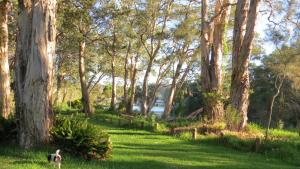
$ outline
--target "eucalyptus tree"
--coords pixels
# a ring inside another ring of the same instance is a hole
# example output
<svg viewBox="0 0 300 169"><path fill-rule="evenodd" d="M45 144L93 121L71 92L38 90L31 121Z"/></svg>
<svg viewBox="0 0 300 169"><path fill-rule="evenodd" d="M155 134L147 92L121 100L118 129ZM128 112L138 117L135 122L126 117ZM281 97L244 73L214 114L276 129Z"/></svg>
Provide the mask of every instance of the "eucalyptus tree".
<svg viewBox="0 0 300 169"><path fill-rule="evenodd" d="M207 0L203 0L201 3L201 77L202 89L205 95L205 99L206 103L204 109L204 110L207 115L209 120L214 121L219 121L222 117L224 113L224 106L222 100L222 90L223 86L222 77L222 70L223 50L225 33L225 28L228 23L229 15L230 14L231 0L215 1L214 6L214 11L212 16L210 16L210 5Z"/></svg>
<svg viewBox="0 0 300 169"><path fill-rule="evenodd" d="M233 38L232 53L232 65L231 88L230 93L231 101L231 105L238 113L242 119L240 123L237 127L240 130L246 126L248 118L247 116L249 101L249 66L249 61L252 49L252 42L255 34L254 30L256 23L257 15L258 11L258 7L260 0L238 0L236 6L235 16L234 21Z"/></svg>
<svg viewBox="0 0 300 169"><path fill-rule="evenodd" d="M88 70L86 68L88 55L90 51L89 52L89 48L94 41L95 37L95 33L94 33L96 26L94 25L93 18L92 14L95 7L95 0L81 1L69 0L62 1L61 8L63 14L63 20L61 26L64 32L66 40L67 38L69 43L67 48L76 50L77 47L77 52L72 51L70 55L78 54L78 70L82 96L83 110L87 117L92 114L91 106L88 89L88 81L87 74Z"/></svg>
<svg viewBox="0 0 300 169"><path fill-rule="evenodd" d="M268 139L268 132L271 124L275 100L281 92L283 94L282 88L285 81L289 81L294 85L292 85L295 90L299 89L298 85L300 81L300 72L299 74L300 61L299 57L300 53L299 46L293 45L290 47L284 46L280 49L276 50L272 55L272 57L269 57L266 61L267 66L274 72L276 76L274 84L275 90L275 92L272 97L267 122L266 133L265 138ZM298 118L297 116L296 119Z"/></svg>
<svg viewBox="0 0 300 169"><path fill-rule="evenodd" d="M199 52L199 43L198 38L199 36L198 25L200 25L198 16L198 12L199 4L193 1L186 1L189 3L185 4L178 3L175 8L174 21L175 19L178 23L174 29L171 34L172 34L171 38L173 46L169 48L172 60L173 70L172 68L170 90L167 96L166 101L164 113L164 118L169 119L173 107L173 103L177 93L181 88L191 68L194 61Z"/></svg>
<svg viewBox="0 0 300 169"><path fill-rule="evenodd" d="M56 17L55 12L56 4L56 0L19 0L19 14L18 23L19 31L17 37L16 61L15 68L15 85L16 117L18 121L18 133L19 143L22 147L29 148L39 144L49 142L49 131L52 125L52 118L53 118L51 102L52 78L53 65L52 61L55 54L55 43L56 31L55 26Z"/></svg>
<svg viewBox="0 0 300 169"><path fill-rule="evenodd" d="M10 2L7 0L2 0L0 3L0 115L5 118L8 118L8 116L11 110L10 109L11 98L10 97L10 74L8 56L8 13L10 6Z"/></svg>
<svg viewBox="0 0 300 169"><path fill-rule="evenodd" d="M148 1L139 3L138 7L138 19L137 17L138 23L138 37L146 54L146 68L143 80L142 94L141 103L141 109L142 113L146 116L149 108L148 101L148 86L149 76L153 66L154 61L158 57L160 49L165 37L167 29L167 25L169 20L172 9L173 0L150 0Z"/></svg>

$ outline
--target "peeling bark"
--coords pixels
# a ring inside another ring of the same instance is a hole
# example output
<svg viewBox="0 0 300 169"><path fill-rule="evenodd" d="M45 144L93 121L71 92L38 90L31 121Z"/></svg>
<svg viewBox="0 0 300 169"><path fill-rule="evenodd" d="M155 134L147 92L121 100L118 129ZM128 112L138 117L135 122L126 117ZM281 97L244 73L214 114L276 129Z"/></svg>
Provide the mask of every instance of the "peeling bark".
<svg viewBox="0 0 300 169"><path fill-rule="evenodd" d="M18 121L18 136L20 147L29 148L41 144L49 143L49 130L52 126L52 120L53 116L51 99L51 95L53 63L53 58L55 54L55 37L56 33L55 24L56 18L55 14L56 2L55 0L19 0L19 11L18 23L19 31L17 37L16 61L15 68L15 83L16 117Z"/></svg>
<svg viewBox="0 0 300 169"><path fill-rule="evenodd" d="M2 117L7 119L10 113L10 74L9 70L8 53L8 24L7 26L8 20L8 1L4 0L4 1L0 2L0 114Z"/></svg>
<svg viewBox="0 0 300 169"><path fill-rule="evenodd" d="M202 90L207 94L206 103L204 109L205 114L208 116L209 120L214 122L222 119L224 112L224 108L222 100L218 97L222 96L222 84L223 86L222 77L222 67L223 49L225 26L227 24L230 12L230 6L223 7L227 4L231 3L231 0L226 0L216 1L215 8L215 12L216 14L213 18L213 20L209 20L208 15L208 0L202 0L202 8L201 12L202 16L202 25L201 48L201 76Z"/></svg>

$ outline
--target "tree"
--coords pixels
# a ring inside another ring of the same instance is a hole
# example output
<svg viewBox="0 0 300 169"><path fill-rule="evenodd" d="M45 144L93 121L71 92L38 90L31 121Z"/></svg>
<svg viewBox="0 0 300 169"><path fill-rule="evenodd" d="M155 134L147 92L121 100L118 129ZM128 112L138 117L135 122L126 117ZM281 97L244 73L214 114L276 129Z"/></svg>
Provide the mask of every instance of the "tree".
<svg viewBox="0 0 300 169"><path fill-rule="evenodd" d="M237 112L242 116L242 120L238 128L240 130L246 126L248 118L247 116L249 101L249 69L248 71L249 65L249 60L251 53L252 46L252 42L254 37L254 32L255 24L257 16L259 0L250 0L250 4L248 0L238 0L236 7L234 23L233 37L232 56L232 66L231 87L230 94L232 107L237 110Z"/></svg>
<svg viewBox="0 0 300 169"><path fill-rule="evenodd" d="M56 0L19 0L19 12L18 26L19 28L16 53L15 84L16 117L18 121L18 135L20 147L30 148L36 145L49 142L49 130L52 125L52 119L53 117L51 99L52 79L52 73L53 69L52 65L52 61L55 54L55 43L56 33L55 26L56 16L55 14Z"/></svg>
<svg viewBox="0 0 300 169"><path fill-rule="evenodd" d="M8 0L4 0L0 2L0 113L2 117L7 118L10 112L10 75L8 59L8 18L9 2Z"/></svg>
<svg viewBox="0 0 300 169"><path fill-rule="evenodd" d="M216 1L215 6L215 14L209 20L208 7L208 0L203 0L202 2L201 15L202 19L201 32L202 32L201 39L201 77L202 89L206 97L206 102L204 110L208 116L208 119L212 121L219 121L223 116L224 110L224 106L222 102L222 69L223 49L225 27L229 18L231 1L230 0Z"/></svg>
<svg viewBox="0 0 300 169"><path fill-rule="evenodd" d="M62 1L61 8L61 13L63 20L60 28L63 32L65 37L65 43L67 43L64 49L67 49L71 51L63 51L73 56L75 52L78 57L77 61L78 65L78 72L81 90L82 100L83 106L83 110L86 116L90 116L92 113L89 93L88 88L89 81L88 76L87 61L89 58L90 50L89 48L94 40L94 28L95 28L92 17L93 9L95 1L94 0L84 1L78 1L69 0L65 1Z"/></svg>
<svg viewBox="0 0 300 169"><path fill-rule="evenodd" d="M167 22L170 16L171 9L172 9L173 0L160 1L156 0L149 0L142 9L145 8L145 11L140 11L139 32L138 31L140 41L143 47L146 52L147 58L147 67L144 75L143 82L141 104L141 111L144 116L148 115L147 113L149 108L148 101L148 82L151 70L154 62L157 57L163 41L167 25ZM161 20L161 22L158 21Z"/></svg>

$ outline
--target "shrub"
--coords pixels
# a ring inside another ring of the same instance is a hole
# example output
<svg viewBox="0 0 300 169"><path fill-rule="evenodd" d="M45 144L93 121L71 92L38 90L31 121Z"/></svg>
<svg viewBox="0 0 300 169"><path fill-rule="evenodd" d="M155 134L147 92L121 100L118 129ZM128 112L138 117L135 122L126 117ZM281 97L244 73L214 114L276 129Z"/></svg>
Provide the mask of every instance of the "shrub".
<svg viewBox="0 0 300 169"><path fill-rule="evenodd" d="M63 104L55 105L53 109L53 110L55 114L66 114L70 115L71 114L77 113L80 111L77 109L73 109L75 108L70 107L65 103L61 103Z"/></svg>
<svg viewBox="0 0 300 169"><path fill-rule="evenodd" d="M192 140L193 138L192 137L192 133L190 132L181 132L183 133L179 133L178 136L180 139L187 140Z"/></svg>
<svg viewBox="0 0 300 169"><path fill-rule="evenodd" d="M11 117L7 119L6 119L1 116L0 117L0 141L7 141L16 140L17 132L17 127L15 122L13 118Z"/></svg>
<svg viewBox="0 0 300 169"><path fill-rule="evenodd" d="M77 99L75 100L74 100L70 102L71 108L76 109L81 109L79 110L83 109L82 99L81 101L81 99Z"/></svg>
<svg viewBox="0 0 300 169"><path fill-rule="evenodd" d="M105 159L109 157L111 153L112 148L110 138L108 134L98 129L93 125L90 124L85 120L72 116L68 118L64 117L57 117L53 128L51 132L54 142L55 143L63 147L67 151L78 154L82 155L86 159L92 159L90 158L99 159Z"/></svg>
<svg viewBox="0 0 300 169"><path fill-rule="evenodd" d="M231 106L228 106L226 109L226 111L224 116L224 120L226 124L226 127L230 130L238 130L240 124L242 119L241 115L240 115L236 109Z"/></svg>

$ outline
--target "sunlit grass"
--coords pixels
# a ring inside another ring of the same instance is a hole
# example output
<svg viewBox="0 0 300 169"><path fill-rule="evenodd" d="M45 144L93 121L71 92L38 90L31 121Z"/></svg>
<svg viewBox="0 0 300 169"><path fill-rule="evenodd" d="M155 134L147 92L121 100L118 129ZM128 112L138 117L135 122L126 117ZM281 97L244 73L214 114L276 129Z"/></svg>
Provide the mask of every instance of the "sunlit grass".
<svg viewBox="0 0 300 169"><path fill-rule="evenodd" d="M107 130L111 134L111 138L113 143L113 157L105 161L86 161L78 157L62 152L63 159L62 164L62 169L147 169L229 169L285 169L293 169L298 167L287 163L255 153L243 153L227 148L212 145L195 143L169 136L157 134L149 131L130 129L124 129L96 119L92 119L92 123L103 129ZM49 169L54 167L47 162L46 155L55 151L54 147L45 147L27 151L11 146L0 145L0 169Z"/></svg>

